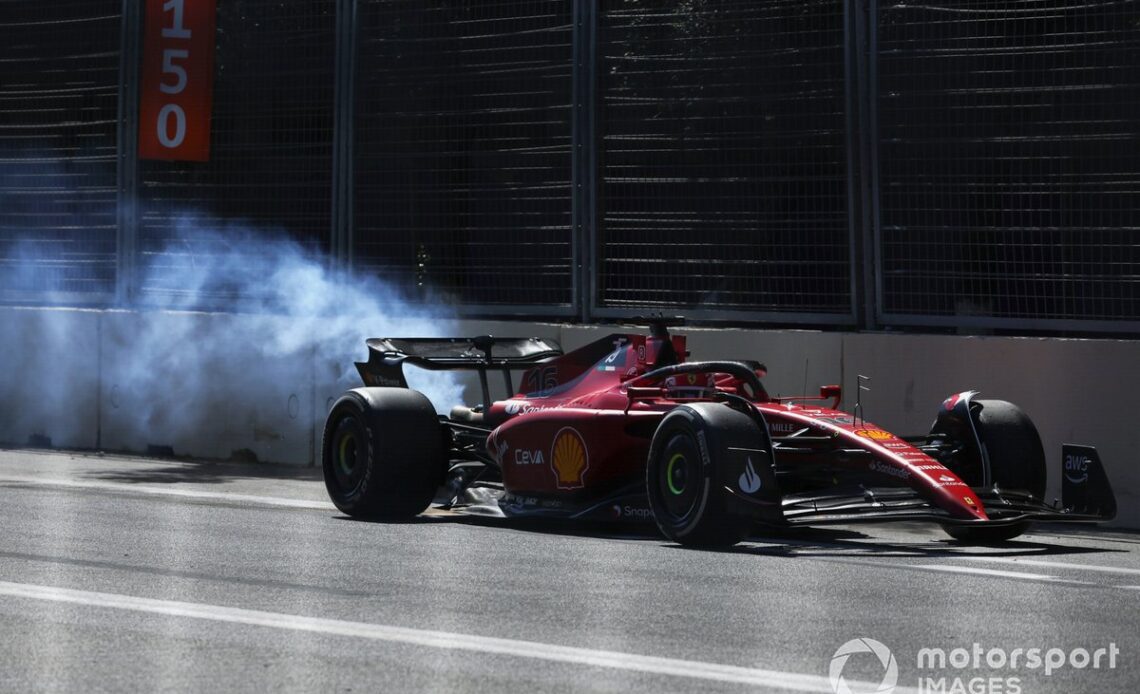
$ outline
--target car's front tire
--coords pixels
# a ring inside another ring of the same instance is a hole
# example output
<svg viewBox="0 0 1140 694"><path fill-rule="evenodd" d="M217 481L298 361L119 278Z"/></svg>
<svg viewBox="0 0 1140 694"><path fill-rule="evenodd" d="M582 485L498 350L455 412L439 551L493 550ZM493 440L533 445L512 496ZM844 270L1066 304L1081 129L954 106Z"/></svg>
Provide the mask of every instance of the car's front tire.
<svg viewBox="0 0 1140 694"><path fill-rule="evenodd" d="M1025 413L1014 404L999 400L979 400L974 402L979 408L975 422L980 443L986 448L992 482L1001 489L1027 491L1042 500L1046 489L1047 471L1044 450L1036 427ZM1024 533L1031 526L1029 521L1004 526L984 527L944 525L944 529L953 539L972 544L991 544L1012 539Z"/></svg>
<svg viewBox="0 0 1140 694"><path fill-rule="evenodd" d="M419 514L429 506L446 473L447 457L438 417L432 405L422 393L402 388L359 388L347 392L336 401L326 421L322 439L322 464L325 484L330 498L338 509L352 517L386 519L405 519Z"/></svg>
<svg viewBox="0 0 1140 694"><path fill-rule="evenodd" d="M723 480L736 473L725 470L729 443L770 450L766 437L746 414L719 404L680 405L663 418L651 442L646 474L646 488L650 507L658 527L666 537L683 545L703 547L721 547L733 545L747 537L753 526L753 518L736 509Z"/></svg>

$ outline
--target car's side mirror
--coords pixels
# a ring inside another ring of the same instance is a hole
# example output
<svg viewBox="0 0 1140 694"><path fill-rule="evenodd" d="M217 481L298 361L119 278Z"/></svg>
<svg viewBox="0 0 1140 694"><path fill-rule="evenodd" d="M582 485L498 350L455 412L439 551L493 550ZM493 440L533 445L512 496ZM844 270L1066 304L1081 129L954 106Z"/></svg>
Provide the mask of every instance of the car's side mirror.
<svg viewBox="0 0 1140 694"><path fill-rule="evenodd" d="M820 387L820 395L822 399L831 398L835 401L831 404L832 409L837 409L842 398L842 387L839 385L825 385Z"/></svg>

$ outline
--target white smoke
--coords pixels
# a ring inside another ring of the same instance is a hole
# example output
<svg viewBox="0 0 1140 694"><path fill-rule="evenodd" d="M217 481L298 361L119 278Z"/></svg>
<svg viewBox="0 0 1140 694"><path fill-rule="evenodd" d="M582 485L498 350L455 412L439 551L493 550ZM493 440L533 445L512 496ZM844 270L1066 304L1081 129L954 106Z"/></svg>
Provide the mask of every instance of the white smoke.
<svg viewBox="0 0 1140 694"><path fill-rule="evenodd" d="M4 326L2 342L34 346L53 361L74 358L77 350L100 349L98 372L103 446L133 450L151 445L170 445L176 453L200 440L217 439L216 452L223 457L246 440L262 443L269 459L303 459L296 446L312 446L312 439L286 433L289 427L306 432L319 428L331 396L361 384L352 362L367 360L365 338L397 336L429 337L450 334L449 317L442 309L415 306L377 277L335 277L326 257L281 233L268 232L245 225L186 213L175 221L169 241L156 251L140 253L134 301L122 310L100 314L102 336L90 334L73 312L31 311L17 326ZM7 370L0 377L0 398L7 415L49 436L67 438L68 393L79 392L79 383L54 383L41 369ZM427 395L440 412L463 400L463 386L449 373L408 370L410 384ZM5 254L7 278L27 284L38 268L50 262L27 245L16 254L11 246Z"/></svg>

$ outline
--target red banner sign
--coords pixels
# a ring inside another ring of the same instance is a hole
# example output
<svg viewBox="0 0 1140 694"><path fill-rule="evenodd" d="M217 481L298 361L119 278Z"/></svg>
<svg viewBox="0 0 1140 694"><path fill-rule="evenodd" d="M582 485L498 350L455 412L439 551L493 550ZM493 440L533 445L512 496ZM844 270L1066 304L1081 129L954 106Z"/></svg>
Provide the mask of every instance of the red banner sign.
<svg viewBox="0 0 1140 694"><path fill-rule="evenodd" d="M215 0L146 0L139 119L139 157L145 159L204 161L209 160L216 12Z"/></svg>

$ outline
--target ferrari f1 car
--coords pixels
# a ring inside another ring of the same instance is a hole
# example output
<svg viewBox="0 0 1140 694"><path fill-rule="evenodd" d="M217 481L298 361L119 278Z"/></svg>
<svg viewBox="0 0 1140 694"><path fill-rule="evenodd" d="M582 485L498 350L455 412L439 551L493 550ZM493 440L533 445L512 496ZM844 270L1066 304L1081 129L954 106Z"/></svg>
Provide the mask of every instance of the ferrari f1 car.
<svg viewBox="0 0 1140 694"><path fill-rule="evenodd" d="M369 360L356 366L366 386L345 392L333 405L324 428L321 463L328 492L337 508L352 517L399 519L415 516L433 505L458 512L499 516L654 522L667 538L691 546L732 545L759 528L883 521L932 521L959 541L985 543L1014 538L1035 521L1097 522L1114 518L1116 501L1094 447L1066 445L1062 452L1062 499L1046 504L1046 459L1036 427L1020 409L1005 401L979 399L973 390L952 395L939 406L929 433L902 437L839 408L841 387L824 386L817 397L771 397L764 388L765 367L757 361L689 361L685 337L668 333L675 320L653 319L649 334L614 334L565 354L553 342L535 338L413 339L369 338ZM408 365L430 370L474 370L481 379L483 402L440 416L422 393L409 389L403 369ZM499 371L510 398L491 400L487 376ZM523 371L518 392L511 375Z"/></svg>

